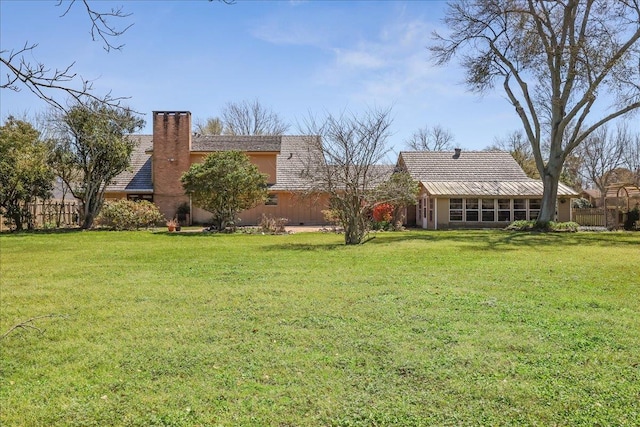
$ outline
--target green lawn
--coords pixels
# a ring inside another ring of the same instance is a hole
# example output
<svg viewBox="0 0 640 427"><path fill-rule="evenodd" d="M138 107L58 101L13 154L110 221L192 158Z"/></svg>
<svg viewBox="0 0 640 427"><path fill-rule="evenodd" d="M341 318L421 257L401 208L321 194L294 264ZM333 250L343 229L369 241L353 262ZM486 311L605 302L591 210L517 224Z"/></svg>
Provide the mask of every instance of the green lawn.
<svg viewBox="0 0 640 427"><path fill-rule="evenodd" d="M443 425L640 426L640 233L517 234L500 231L471 231L383 233L362 246L343 247L343 236L311 232L282 236L101 232L0 235L0 333L36 315L61 315L33 322L41 331L19 328L0 341L0 426L420 426Z"/></svg>

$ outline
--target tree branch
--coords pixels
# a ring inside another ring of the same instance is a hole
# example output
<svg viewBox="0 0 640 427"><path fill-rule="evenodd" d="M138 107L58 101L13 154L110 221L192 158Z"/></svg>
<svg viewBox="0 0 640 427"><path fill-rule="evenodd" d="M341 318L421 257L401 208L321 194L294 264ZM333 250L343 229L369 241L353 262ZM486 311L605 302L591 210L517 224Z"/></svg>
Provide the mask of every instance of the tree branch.
<svg viewBox="0 0 640 427"><path fill-rule="evenodd" d="M52 314L48 314L50 315L45 315L33 317L25 321L19 323L13 326L9 329L1 336L0 335L0 340L4 339L14 331L21 329L32 329L37 331L42 334L44 331L36 326L34 325L34 321L46 318L54 318L59 317L67 319L69 317L65 315Z"/></svg>

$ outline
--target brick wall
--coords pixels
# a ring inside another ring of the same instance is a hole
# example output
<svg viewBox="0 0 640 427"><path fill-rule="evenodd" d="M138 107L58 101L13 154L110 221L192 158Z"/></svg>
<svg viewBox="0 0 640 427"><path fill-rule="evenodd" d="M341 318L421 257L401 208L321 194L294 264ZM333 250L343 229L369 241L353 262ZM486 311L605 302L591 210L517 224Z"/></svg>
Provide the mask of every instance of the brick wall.
<svg viewBox="0 0 640 427"><path fill-rule="evenodd" d="M190 166L191 128L191 113L183 111L171 112L153 111L153 139L152 174L154 193L154 202L167 219L175 217L177 206L184 202L188 202L189 198L185 195L180 180L182 174L187 171Z"/></svg>

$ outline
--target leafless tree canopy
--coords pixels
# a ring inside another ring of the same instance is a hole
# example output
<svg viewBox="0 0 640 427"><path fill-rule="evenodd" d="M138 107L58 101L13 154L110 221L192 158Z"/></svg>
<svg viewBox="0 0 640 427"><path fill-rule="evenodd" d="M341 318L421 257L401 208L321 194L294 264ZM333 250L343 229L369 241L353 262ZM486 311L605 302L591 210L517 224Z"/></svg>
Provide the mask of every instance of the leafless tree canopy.
<svg viewBox="0 0 640 427"><path fill-rule="evenodd" d="M25 42L23 46L13 49L4 49L0 51L0 62L6 69L0 85L0 89L20 91L26 88L36 96L54 107L65 110L65 106L57 95L62 93L77 103L93 100L101 102L116 108L124 98L120 97L112 97L110 93L100 96L93 93L93 82L83 78L73 71L74 63L69 64L61 68L53 69L47 65L33 60L38 43ZM85 9L91 24L91 36L94 41L100 41L107 52L113 49L119 50L124 46L113 42L133 25L132 23L120 29L113 22L130 16L120 8L103 11L98 11L92 8L88 0L59 0L56 5L63 8L62 18L68 14L71 9L78 4Z"/></svg>
<svg viewBox="0 0 640 427"><path fill-rule="evenodd" d="M625 161L625 155L629 150L633 150L634 137L628 130L626 126L618 125L614 131L610 131L607 126L603 126L589 136L579 148L577 152L581 160L580 174L586 182L590 183L600 190L603 196L608 186L617 181L620 177L620 169L628 166ZM632 168L627 175L632 176ZM628 177L625 181L629 181Z"/></svg>
<svg viewBox="0 0 640 427"><path fill-rule="evenodd" d="M221 135L223 132L223 123L221 119L217 117L210 117L205 121L197 120L194 126L194 131L199 134L206 135Z"/></svg>
<svg viewBox="0 0 640 427"><path fill-rule="evenodd" d="M345 229L345 244L358 244L362 242L368 230L368 212L372 205L371 192L385 178L384 171L380 166L389 150L387 143L390 132L390 109L384 110L370 110L361 115L344 113L339 116L328 115L324 120L318 121L314 118L309 118L305 124L304 133L308 135L318 135L318 137L309 137L310 153L315 153L316 157L309 160L305 171L314 185L313 191L327 192L331 199L331 207L339 218Z"/></svg>
<svg viewBox="0 0 640 427"><path fill-rule="evenodd" d="M231 102L227 103L222 113L222 119L224 127L223 133L230 135L283 135L289 128L289 124L285 123L277 114L263 105L257 99L253 101L244 101L237 103Z"/></svg>
<svg viewBox="0 0 640 427"><path fill-rule="evenodd" d="M464 0L450 3L445 19L450 35L435 34L436 44L430 48L438 64L448 63L454 56L459 57L466 71L466 82L473 91L484 92L501 83L508 99L515 108L532 148L537 167L545 186L539 222L549 222L554 214L558 183L565 159L581 143L602 125L640 107L640 49L638 42L640 35L640 2L620 0L553 0L547 1L525 0ZM615 105L603 105L605 93L615 98ZM548 150L543 150L544 141L548 141ZM597 116L595 110L606 111Z"/></svg>
<svg viewBox="0 0 640 427"><path fill-rule="evenodd" d="M432 127L426 126L416 131L406 143L407 147L416 151L436 151L451 150L454 148L453 144L454 138L453 134L448 130L439 125L435 125Z"/></svg>

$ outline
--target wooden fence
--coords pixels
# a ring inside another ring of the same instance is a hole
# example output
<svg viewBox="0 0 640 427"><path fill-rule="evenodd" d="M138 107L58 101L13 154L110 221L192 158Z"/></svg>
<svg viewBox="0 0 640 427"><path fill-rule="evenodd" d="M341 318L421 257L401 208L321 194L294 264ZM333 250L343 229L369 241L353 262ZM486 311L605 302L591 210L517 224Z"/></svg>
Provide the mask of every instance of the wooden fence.
<svg viewBox="0 0 640 427"><path fill-rule="evenodd" d="M583 226L606 226L605 210L601 208L575 208L574 211L574 221Z"/></svg>
<svg viewBox="0 0 640 427"><path fill-rule="evenodd" d="M28 208L31 215L31 224L23 223L24 229L30 225L34 228L55 228L67 226L74 226L78 224L78 204L74 201L48 200L40 200L36 202L28 204ZM5 218L0 215L0 232L9 229L5 223Z"/></svg>

